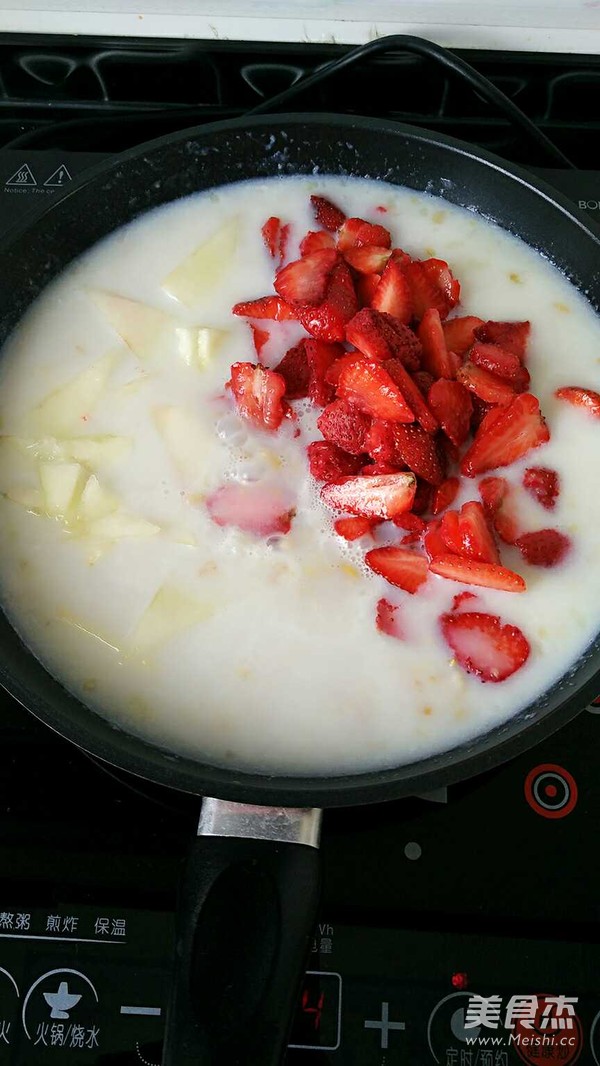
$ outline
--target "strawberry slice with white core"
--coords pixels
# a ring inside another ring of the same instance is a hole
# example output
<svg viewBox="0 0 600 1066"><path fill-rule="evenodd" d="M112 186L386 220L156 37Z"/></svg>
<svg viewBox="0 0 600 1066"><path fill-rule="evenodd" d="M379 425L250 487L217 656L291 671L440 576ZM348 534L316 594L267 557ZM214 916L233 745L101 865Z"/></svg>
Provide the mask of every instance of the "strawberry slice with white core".
<svg viewBox="0 0 600 1066"><path fill-rule="evenodd" d="M428 308L423 315L421 322L418 328L418 334L423 350L422 364L424 369L428 371L436 378L454 378L454 367L447 346L445 335L443 330L439 311L435 308Z"/></svg>
<svg viewBox="0 0 600 1066"><path fill-rule="evenodd" d="M320 304L325 297L328 279L338 259L338 254L336 250L326 248L302 257L279 270L275 277L274 286L279 295L285 300L293 304L308 305Z"/></svg>
<svg viewBox="0 0 600 1066"><path fill-rule="evenodd" d="M284 321L297 319L297 313L295 309L278 296L263 296L255 300L236 303L232 309L234 315L262 320Z"/></svg>
<svg viewBox="0 0 600 1066"><path fill-rule="evenodd" d="M369 308L363 308L348 323L346 329L346 339L368 358L378 361L397 358L411 371L417 370L420 365L422 351L420 342L414 333L405 325L396 320L392 315Z"/></svg>
<svg viewBox="0 0 600 1066"><path fill-rule="evenodd" d="M366 553L365 559L368 565L374 572L383 577L391 584L412 594L416 593L422 584L427 580L428 570L428 565L426 557L408 548L393 546L378 547Z"/></svg>
<svg viewBox="0 0 600 1066"><path fill-rule="evenodd" d="M411 508L416 490L416 477L410 472L400 472L386 475L349 477L323 485L321 496L325 504L335 509L372 519L390 520Z"/></svg>
<svg viewBox="0 0 600 1066"><path fill-rule="evenodd" d="M519 627L502 623L500 617L480 612L461 612L442 615L440 619L441 630L459 665L468 672L475 675L485 682L500 682L509 677L524 665L530 654L530 644Z"/></svg>
<svg viewBox="0 0 600 1066"><path fill-rule="evenodd" d="M278 429L284 417L286 410L282 401L286 390L286 381L281 375L260 365L256 365L248 362L242 362L231 365L231 378L228 384L235 398L239 413L247 420L259 428L270 431Z"/></svg>
<svg viewBox="0 0 600 1066"><path fill-rule="evenodd" d="M370 533L372 529L372 522L368 519L361 516L354 516L339 519L334 522L334 528L337 534L346 540L351 542L364 536Z"/></svg>
<svg viewBox="0 0 600 1066"><path fill-rule="evenodd" d="M433 559L429 565L429 569L439 576L463 583L510 592L525 592L526 584L523 578L514 572L497 564L482 562L452 554L446 554Z"/></svg>
<svg viewBox="0 0 600 1066"><path fill-rule="evenodd" d="M394 258L390 258L382 273L380 282L371 300L371 305L373 309L392 315L404 324L408 324L413 316L413 300L411 290L402 266L400 262Z"/></svg>
<svg viewBox="0 0 600 1066"><path fill-rule="evenodd" d="M527 393L519 395L498 413L493 423L487 427L482 423L470 447L461 460L461 472L468 477L473 477L488 470L508 465L516 461L533 449L548 441L551 435L540 412L539 402L535 396Z"/></svg>
<svg viewBox="0 0 600 1066"><path fill-rule="evenodd" d="M354 270L363 275L380 274L382 273L392 253L390 249L377 246L367 246L349 249L344 255L346 261Z"/></svg>
<svg viewBox="0 0 600 1066"><path fill-rule="evenodd" d="M289 495L280 489L259 484L244 484L232 482L222 486L206 498L206 506L212 520L219 526L235 528L254 535L264 537L277 534L285 534L289 532L295 511L290 505Z"/></svg>
<svg viewBox="0 0 600 1066"><path fill-rule="evenodd" d="M574 406L582 408L595 418L600 418L600 394L592 390L574 386L560 387L555 392L555 396L559 399L565 401Z"/></svg>
<svg viewBox="0 0 600 1066"><path fill-rule="evenodd" d="M354 362L344 367L339 378L337 393L339 397L357 405L363 411L373 417L407 423L414 422L414 413L407 405L400 391L381 364L366 359Z"/></svg>

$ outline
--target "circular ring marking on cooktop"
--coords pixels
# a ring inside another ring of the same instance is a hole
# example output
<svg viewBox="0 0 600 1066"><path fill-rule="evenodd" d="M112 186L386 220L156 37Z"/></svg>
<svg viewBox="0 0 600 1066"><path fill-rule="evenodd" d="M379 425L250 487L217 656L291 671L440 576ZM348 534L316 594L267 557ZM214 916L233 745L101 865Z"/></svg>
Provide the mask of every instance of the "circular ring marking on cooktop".
<svg viewBox="0 0 600 1066"><path fill-rule="evenodd" d="M578 792L576 781L567 770L557 764L540 764L532 769L526 777L524 785L525 798L530 807L540 816L550 819L560 819L571 813L577 804Z"/></svg>

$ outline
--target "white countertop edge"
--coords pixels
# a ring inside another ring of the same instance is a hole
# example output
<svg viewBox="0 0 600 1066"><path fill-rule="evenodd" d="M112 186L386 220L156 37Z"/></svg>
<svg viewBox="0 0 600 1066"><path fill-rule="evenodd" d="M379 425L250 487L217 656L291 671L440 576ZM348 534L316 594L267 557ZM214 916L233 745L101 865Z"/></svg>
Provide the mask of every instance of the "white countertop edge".
<svg viewBox="0 0 600 1066"><path fill-rule="evenodd" d="M136 14L125 12L63 12L38 10L30 11L13 9L0 11L0 32L4 33L159 38L185 38L203 40L217 40L358 44L389 34L402 33L422 36L439 44L454 48L590 54L600 54L600 28L571 29L561 28L434 24L387 22L371 23L354 20L333 23L322 20L299 20L291 18L233 18L200 15Z"/></svg>

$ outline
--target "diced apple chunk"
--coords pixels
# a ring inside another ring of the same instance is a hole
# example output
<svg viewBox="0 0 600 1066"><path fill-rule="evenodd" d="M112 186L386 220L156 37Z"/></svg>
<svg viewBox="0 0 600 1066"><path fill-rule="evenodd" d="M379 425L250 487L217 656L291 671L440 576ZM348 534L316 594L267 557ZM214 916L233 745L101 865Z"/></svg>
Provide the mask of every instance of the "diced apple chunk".
<svg viewBox="0 0 600 1066"><path fill-rule="evenodd" d="M179 353L184 361L188 366L203 370L212 363L227 334L226 331L208 327L195 327L190 329L178 329Z"/></svg>
<svg viewBox="0 0 600 1066"><path fill-rule="evenodd" d="M130 449L132 444L131 438L113 435L103 435L74 438L65 438L45 437L37 439L13 438L21 451L37 459L46 460L58 459L63 460L73 460L95 468L102 465L108 465L124 457Z"/></svg>
<svg viewBox="0 0 600 1066"><path fill-rule="evenodd" d="M169 455L181 474L185 479L198 478L203 468L203 456L206 452L209 440L198 419L183 408L176 406L165 406L155 409L153 417L156 427L164 442Z"/></svg>
<svg viewBox="0 0 600 1066"><path fill-rule="evenodd" d="M163 280L162 287L169 295L189 307L195 306L207 291L211 291L230 267L232 258L236 248L240 220L234 217L227 222L189 255Z"/></svg>
<svg viewBox="0 0 600 1066"><path fill-rule="evenodd" d="M77 508L77 519L82 522L93 522L113 513L119 506L119 499L112 493L100 484L96 475L92 474L88 479L81 494Z"/></svg>
<svg viewBox="0 0 600 1066"><path fill-rule="evenodd" d="M85 473L83 468L80 464L72 462L68 463L54 461L39 463L39 474L43 497L43 505L46 512L49 516L67 519L77 502L85 481Z"/></svg>
<svg viewBox="0 0 600 1066"><path fill-rule="evenodd" d="M105 389L116 362L116 353L110 352L68 382L48 395L38 406L33 413L36 426L43 432L59 437L69 436L81 430L84 418L89 415Z"/></svg>
<svg viewBox="0 0 600 1066"><path fill-rule="evenodd" d="M159 526L140 517L131 515L121 511L115 511L88 523L88 532L93 537L113 542L126 538L135 537L139 538L152 536L159 532Z"/></svg>
<svg viewBox="0 0 600 1066"><path fill-rule="evenodd" d="M129 643L134 652L143 653L158 648L177 635L196 624L205 620L214 613L214 606L210 603L197 600L171 585L163 585L158 591L140 619Z"/></svg>

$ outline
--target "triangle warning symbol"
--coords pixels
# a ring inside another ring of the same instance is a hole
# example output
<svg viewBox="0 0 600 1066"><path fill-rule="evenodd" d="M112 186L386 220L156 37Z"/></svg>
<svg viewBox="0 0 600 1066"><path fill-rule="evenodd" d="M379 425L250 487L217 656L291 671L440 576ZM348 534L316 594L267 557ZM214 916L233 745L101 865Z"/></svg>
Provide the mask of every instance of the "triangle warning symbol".
<svg viewBox="0 0 600 1066"><path fill-rule="evenodd" d="M26 163L21 165L11 178L10 178L4 183L8 186L27 186L31 187L37 185L37 182L33 174L29 165Z"/></svg>
<svg viewBox="0 0 600 1066"><path fill-rule="evenodd" d="M60 187L72 180L72 178L68 169L65 164L61 164L50 176L44 183L44 187Z"/></svg>

